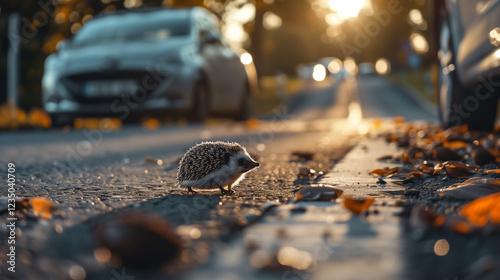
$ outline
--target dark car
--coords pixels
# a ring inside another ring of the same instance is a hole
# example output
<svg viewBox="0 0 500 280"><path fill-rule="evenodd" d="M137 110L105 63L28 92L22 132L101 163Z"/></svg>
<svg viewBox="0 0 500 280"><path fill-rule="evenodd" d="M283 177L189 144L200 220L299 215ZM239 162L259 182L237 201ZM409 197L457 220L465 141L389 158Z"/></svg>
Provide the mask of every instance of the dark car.
<svg viewBox="0 0 500 280"><path fill-rule="evenodd" d="M444 127L451 127L457 125L468 124L470 129L483 130L491 130L494 124L497 108L497 94L500 84L500 1L496 0L484 1L460 0L438 0L431 2L431 12L434 44L434 48L439 64L439 83L438 92L440 117Z"/></svg>
<svg viewBox="0 0 500 280"><path fill-rule="evenodd" d="M248 117L251 109L250 96L257 88L257 81L253 64L246 59L245 66L240 60L239 54L233 50L222 40L218 20L215 15L202 8L189 9L149 9L117 12L113 14L100 16L86 23L74 37L61 43L58 52L49 56L45 62L45 70L42 82L43 106L56 124L69 123L76 117L105 116L117 117L124 119L130 116L147 114L160 115L182 114L193 120L202 120L210 115L221 115L244 119Z"/></svg>

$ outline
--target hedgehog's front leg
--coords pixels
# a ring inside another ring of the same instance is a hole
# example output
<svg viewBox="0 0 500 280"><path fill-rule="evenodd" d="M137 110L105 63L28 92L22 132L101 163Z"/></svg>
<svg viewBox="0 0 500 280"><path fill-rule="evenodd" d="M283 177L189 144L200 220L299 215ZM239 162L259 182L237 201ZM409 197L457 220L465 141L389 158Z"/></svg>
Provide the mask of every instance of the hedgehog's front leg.
<svg viewBox="0 0 500 280"><path fill-rule="evenodd" d="M192 187L188 187L187 190L188 188L187 194L195 194L198 192L193 191Z"/></svg>

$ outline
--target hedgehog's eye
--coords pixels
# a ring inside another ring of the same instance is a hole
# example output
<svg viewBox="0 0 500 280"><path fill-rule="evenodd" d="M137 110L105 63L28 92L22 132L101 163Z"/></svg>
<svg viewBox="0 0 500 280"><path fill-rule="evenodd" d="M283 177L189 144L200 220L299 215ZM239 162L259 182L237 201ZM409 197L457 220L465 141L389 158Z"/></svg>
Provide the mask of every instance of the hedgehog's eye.
<svg viewBox="0 0 500 280"><path fill-rule="evenodd" d="M240 158L238 161L238 165L244 165L245 163L245 159L244 158Z"/></svg>

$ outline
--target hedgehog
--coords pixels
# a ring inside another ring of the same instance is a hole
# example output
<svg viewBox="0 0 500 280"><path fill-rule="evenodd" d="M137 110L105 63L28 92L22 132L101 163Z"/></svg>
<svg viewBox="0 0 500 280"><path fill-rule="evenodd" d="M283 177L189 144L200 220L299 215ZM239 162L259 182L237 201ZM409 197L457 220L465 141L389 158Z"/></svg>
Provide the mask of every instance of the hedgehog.
<svg viewBox="0 0 500 280"><path fill-rule="evenodd" d="M188 150L184 156L180 159L177 177L177 185L181 187L187 187L189 193L195 193L192 188L199 189L220 189L222 193L232 193L231 188L239 183L244 177L247 172L261 165L248 154L248 151L238 143L217 141L215 142L204 142L196 145ZM227 191L223 188L227 185Z"/></svg>

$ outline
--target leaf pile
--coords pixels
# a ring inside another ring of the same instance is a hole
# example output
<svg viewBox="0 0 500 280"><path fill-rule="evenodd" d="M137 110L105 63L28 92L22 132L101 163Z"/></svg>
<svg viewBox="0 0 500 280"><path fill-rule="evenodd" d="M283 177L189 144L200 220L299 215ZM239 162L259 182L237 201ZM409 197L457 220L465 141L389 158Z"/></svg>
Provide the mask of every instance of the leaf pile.
<svg viewBox="0 0 500 280"><path fill-rule="evenodd" d="M400 180L405 184L421 182L420 186L427 188L429 182L447 182L439 179L450 178L455 184L445 187L441 186L436 192L436 201L447 198L472 201L464 205L454 212L443 214L419 203L414 206L410 212L409 223L412 227L425 229L436 228L443 228L464 234L479 233L490 233L500 230L500 128L491 133L474 131L470 131L466 125L454 127L444 130L432 125L426 124L422 125L408 124L395 133L385 135L386 140L399 148L397 154L380 157L379 161L402 165L398 167L372 170L369 174L381 177L389 177ZM425 181L433 177L437 180Z"/></svg>

